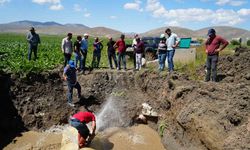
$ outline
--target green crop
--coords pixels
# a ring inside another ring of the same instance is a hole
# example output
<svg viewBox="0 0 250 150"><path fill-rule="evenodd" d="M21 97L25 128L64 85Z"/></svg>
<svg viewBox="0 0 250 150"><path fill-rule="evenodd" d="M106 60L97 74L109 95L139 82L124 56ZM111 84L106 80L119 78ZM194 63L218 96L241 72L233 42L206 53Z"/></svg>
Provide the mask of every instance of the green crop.
<svg viewBox="0 0 250 150"><path fill-rule="evenodd" d="M0 70L4 70L2 71L7 72L22 74L26 74L31 72L38 73L55 68L63 64L64 59L63 55L61 51L61 42L64 37L62 36L58 36L40 35L41 43L38 48L38 60L34 61L28 61L27 57L28 55L28 44L26 40L26 35L22 34L0 34ZM107 46L108 39L104 38L101 38L102 42L104 46L101 56L100 67L108 67L107 50ZM93 43L94 39L90 37L89 42L89 48L87 58L86 66L89 67L91 66L93 54ZM73 37L73 42L75 41L76 37ZM74 59L73 55L70 59ZM32 58L34 57L32 53Z"/></svg>

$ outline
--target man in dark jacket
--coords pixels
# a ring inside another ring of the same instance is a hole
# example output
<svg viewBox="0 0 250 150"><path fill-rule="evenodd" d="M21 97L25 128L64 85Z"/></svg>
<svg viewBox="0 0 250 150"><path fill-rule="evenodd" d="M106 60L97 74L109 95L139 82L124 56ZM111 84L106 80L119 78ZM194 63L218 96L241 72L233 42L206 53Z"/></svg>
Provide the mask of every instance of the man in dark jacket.
<svg viewBox="0 0 250 150"><path fill-rule="evenodd" d="M34 52L34 59L35 61L38 57L37 56L38 44L40 44L40 39L39 35L35 32L35 28L33 27L30 28L30 33L27 34L27 40L29 44L28 57L29 62L31 59L32 52Z"/></svg>
<svg viewBox="0 0 250 150"><path fill-rule="evenodd" d="M136 55L136 70L141 70L142 64L142 56L144 52L144 45L143 41L141 41L140 37L137 37L136 40L137 44L136 45L135 51Z"/></svg>
<svg viewBox="0 0 250 150"><path fill-rule="evenodd" d="M69 63L64 69L63 77L66 82L67 80L68 89L67 96L68 104L73 107L74 107L74 104L72 103L73 89L74 88L76 88L78 92L78 98L80 101L81 95L81 87L79 83L78 84L76 74L76 70L75 66L74 61L70 60Z"/></svg>
<svg viewBox="0 0 250 150"><path fill-rule="evenodd" d="M114 47L115 41L113 41L112 37L109 37L109 42L107 44L108 60L109 60L110 69L114 69L112 63L112 58L115 64L116 69L118 66L117 65L117 61L115 52L115 48Z"/></svg>

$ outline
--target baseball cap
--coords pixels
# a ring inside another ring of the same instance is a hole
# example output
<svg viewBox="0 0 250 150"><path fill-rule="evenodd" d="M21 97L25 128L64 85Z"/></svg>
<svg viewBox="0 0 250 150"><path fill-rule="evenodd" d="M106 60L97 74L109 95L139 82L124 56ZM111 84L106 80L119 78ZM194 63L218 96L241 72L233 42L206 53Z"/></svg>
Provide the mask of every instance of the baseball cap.
<svg viewBox="0 0 250 150"><path fill-rule="evenodd" d="M160 37L161 38L165 38L165 34L161 34Z"/></svg>
<svg viewBox="0 0 250 150"><path fill-rule="evenodd" d="M30 27L30 31L35 31L35 28L34 27Z"/></svg>
<svg viewBox="0 0 250 150"><path fill-rule="evenodd" d="M85 38L85 36L89 36L86 32L84 35Z"/></svg>
<svg viewBox="0 0 250 150"><path fill-rule="evenodd" d="M210 29L209 29L207 34L208 36L216 33L216 31L212 28Z"/></svg>
<svg viewBox="0 0 250 150"><path fill-rule="evenodd" d="M69 61L69 66L71 67L75 67L74 61L72 60Z"/></svg>

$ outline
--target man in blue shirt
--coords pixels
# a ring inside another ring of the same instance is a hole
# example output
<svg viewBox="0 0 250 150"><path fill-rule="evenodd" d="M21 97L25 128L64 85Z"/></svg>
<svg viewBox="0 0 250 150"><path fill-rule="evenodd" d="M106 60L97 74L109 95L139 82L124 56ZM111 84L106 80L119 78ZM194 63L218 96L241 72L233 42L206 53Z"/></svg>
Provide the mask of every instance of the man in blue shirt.
<svg viewBox="0 0 250 150"><path fill-rule="evenodd" d="M174 65L173 58L175 53L175 49L178 45L180 41L179 37L174 33L172 33L171 29L167 28L165 31L165 32L168 36L166 41L167 45L167 52L168 68L169 72L175 71L174 70Z"/></svg>
<svg viewBox="0 0 250 150"><path fill-rule="evenodd" d="M85 33L84 36L84 37L81 42L81 46L82 60L82 68L81 69L83 72L84 74L86 67L85 68L87 56L88 48L88 39L89 35Z"/></svg>
<svg viewBox="0 0 250 150"><path fill-rule="evenodd" d="M38 44L40 44L40 39L39 35L35 32L35 28L33 27L30 28L30 33L27 34L27 38L26 38L29 44L28 57L29 62L31 59L32 52L34 52L34 60L36 60L38 58L37 55Z"/></svg>
<svg viewBox="0 0 250 150"><path fill-rule="evenodd" d="M77 82L76 71L75 65L73 60L70 60L69 63L64 69L63 77L66 82L67 80L68 89L67 96L68 104L73 107L74 107L74 104L72 103L73 89L74 88L76 88L78 92L78 98L80 101L81 97L81 87L79 83Z"/></svg>

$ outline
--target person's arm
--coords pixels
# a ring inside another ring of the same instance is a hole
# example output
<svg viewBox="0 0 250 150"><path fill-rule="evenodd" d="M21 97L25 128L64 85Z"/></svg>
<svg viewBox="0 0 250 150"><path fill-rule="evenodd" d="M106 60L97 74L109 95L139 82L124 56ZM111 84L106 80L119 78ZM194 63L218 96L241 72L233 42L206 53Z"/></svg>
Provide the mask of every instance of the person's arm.
<svg viewBox="0 0 250 150"><path fill-rule="evenodd" d="M62 53L63 52L64 54L65 50L65 40L63 38L61 46Z"/></svg>
<svg viewBox="0 0 250 150"><path fill-rule="evenodd" d="M174 45L173 44L173 48L176 48L178 46L180 42L180 38L176 35L175 34L175 39L176 41Z"/></svg>
<svg viewBox="0 0 250 150"><path fill-rule="evenodd" d="M63 76L63 80L67 81L65 80L67 80L67 75L66 74L68 67L67 65L64 69Z"/></svg>
<svg viewBox="0 0 250 150"><path fill-rule="evenodd" d="M113 47L114 47L114 49L118 48L118 42L116 42Z"/></svg>
<svg viewBox="0 0 250 150"><path fill-rule="evenodd" d="M103 48L103 44L101 42L100 44L100 50L104 49Z"/></svg>
<svg viewBox="0 0 250 150"><path fill-rule="evenodd" d="M225 47L230 43L228 41L222 38L220 38L220 42L222 43L222 47L221 45L217 50L216 48L215 52L219 52L223 50L224 48L225 50Z"/></svg>
<svg viewBox="0 0 250 150"><path fill-rule="evenodd" d="M31 37L30 33L28 33L26 38L29 43L31 42Z"/></svg>

